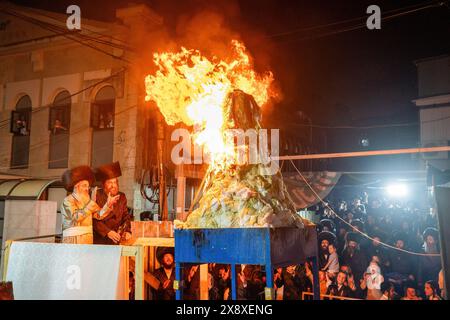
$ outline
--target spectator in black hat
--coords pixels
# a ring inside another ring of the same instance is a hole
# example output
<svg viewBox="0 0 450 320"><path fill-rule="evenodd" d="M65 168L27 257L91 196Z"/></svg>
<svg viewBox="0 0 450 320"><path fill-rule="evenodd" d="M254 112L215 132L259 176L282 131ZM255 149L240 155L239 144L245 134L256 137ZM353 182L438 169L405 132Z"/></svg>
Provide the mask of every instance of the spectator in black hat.
<svg viewBox="0 0 450 320"><path fill-rule="evenodd" d="M376 234L372 234L373 241L370 243L367 249L367 256L370 261L375 256L377 256L379 260L379 265L382 270L382 273L384 273L388 270L389 264L389 260L388 253L384 246L380 244L383 240L385 236L380 233L374 233Z"/></svg>
<svg viewBox="0 0 450 320"><path fill-rule="evenodd" d="M328 262L329 254L329 250L328 248L331 243L335 243L336 237L332 232L328 231L321 231L318 236L318 240L320 244L319 253L319 269L323 269Z"/></svg>
<svg viewBox="0 0 450 320"><path fill-rule="evenodd" d="M365 233L364 222L360 219L356 219L351 222L352 227L352 231L356 232L360 231L359 232ZM370 244L370 243L367 238L363 237L360 237L359 242L359 246L362 251L366 252Z"/></svg>
<svg viewBox="0 0 450 320"><path fill-rule="evenodd" d="M154 295L157 300L175 300L175 291L173 287L173 284L175 280L174 263L174 248L167 248L159 247L156 254L158 262L161 264L161 267L154 272L154 276L159 280L160 284Z"/></svg>
<svg viewBox="0 0 450 320"><path fill-rule="evenodd" d="M319 224L321 231L326 231L330 232L334 234L336 234L336 229L335 224L332 220L328 219L322 219L319 223Z"/></svg>
<svg viewBox="0 0 450 320"><path fill-rule="evenodd" d="M406 250L406 246L405 244L407 237L403 232L394 232L394 241L395 247L399 250L390 249L390 254L389 258L390 262L390 272L386 274L386 278L390 281L396 286L396 290L401 294L403 294L403 287L406 281L412 280L416 280L416 267L415 258L408 253L400 250Z"/></svg>
<svg viewBox="0 0 450 320"><path fill-rule="evenodd" d="M431 280L437 282L438 280L438 275L441 269L441 260L439 254L440 252L438 240L439 238L437 229L429 227L423 233L423 253L431 255L429 256L421 256L419 260L419 284L424 284L426 281Z"/></svg>
<svg viewBox="0 0 450 320"><path fill-rule="evenodd" d="M346 246L341 256L341 263L349 266L352 270L354 275L357 282L361 279L368 264L367 258L364 253L360 250L359 245L360 240L361 236L354 232L348 232L346 239Z"/></svg>

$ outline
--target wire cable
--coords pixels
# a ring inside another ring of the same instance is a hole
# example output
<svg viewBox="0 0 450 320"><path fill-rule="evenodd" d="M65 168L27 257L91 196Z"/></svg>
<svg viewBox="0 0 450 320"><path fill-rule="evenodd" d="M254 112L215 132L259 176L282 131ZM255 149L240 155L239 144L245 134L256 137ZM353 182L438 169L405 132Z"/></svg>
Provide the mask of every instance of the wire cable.
<svg viewBox="0 0 450 320"><path fill-rule="evenodd" d="M367 15L365 16L361 16L334 22L320 25L296 29L289 31L282 32L266 36L266 38L272 38L286 36L302 32L307 31L324 28L337 25L344 24L350 22L359 21L365 19L367 19ZM388 14L396 12L407 9L412 9L423 5L426 3L420 3L422 4L418 4L399 8L390 10L391 11L387 11L383 14ZM427 3L429 4L437 2L438 1L432 1L431 3Z"/></svg>
<svg viewBox="0 0 450 320"><path fill-rule="evenodd" d="M304 37L283 41L278 41L279 44L284 44L296 42L300 41L316 39L328 36L342 33L355 30L361 29L367 27L366 23L361 23L359 24L332 31L314 35L309 35ZM396 14L389 15L391 16L382 17L382 21L389 21L395 18L410 14L416 12L431 8L439 7L444 5L444 2L440 2L428 5Z"/></svg>

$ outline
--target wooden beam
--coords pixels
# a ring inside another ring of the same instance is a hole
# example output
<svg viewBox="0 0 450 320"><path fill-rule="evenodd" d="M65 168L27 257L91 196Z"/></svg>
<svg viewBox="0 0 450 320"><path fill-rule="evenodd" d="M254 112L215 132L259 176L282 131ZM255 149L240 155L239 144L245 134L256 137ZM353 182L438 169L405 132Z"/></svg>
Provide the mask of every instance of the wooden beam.
<svg viewBox="0 0 450 320"><path fill-rule="evenodd" d="M11 246L13 241L11 240L7 240L5 243L5 247L3 259L3 264L2 281L5 282L6 282L6 278L7 274L8 264L10 249Z"/></svg>
<svg viewBox="0 0 450 320"><path fill-rule="evenodd" d="M144 238L139 238L134 242L134 246L141 246L160 247L174 247L174 238L167 238L147 237L142 237Z"/></svg>
<svg viewBox="0 0 450 320"><path fill-rule="evenodd" d="M208 300L209 298L208 278L208 264L202 264L199 266L200 278L200 295L199 299L202 300Z"/></svg>
<svg viewBox="0 0 450 320"><path fill-rule="evenodd" d="M362 151L338 153L316 154L299 155L285 156L277 156L271 157L271 160L304 160L313 159L336 158L358 157L375 156L385 155L408 154L418 153L441 152L446 152L450 151L450 146L444 146L440 147L420 148L401 149L387 150Z"/></svg>
<svg viewBox="0 0 450 320"><path fill-rule="evenodd" d="M137 247L131 246L121 246L121 255L124 256L136 256L137 252Z"/></svg>
<svg viewBox="0 0 450 320"><path fill-rule="evenodd" d="M135 272L135 300L143 300L145 295L144 288L145 290L144 269L144 247L142 246L136 246L137 254L136 253Z"/></svg>

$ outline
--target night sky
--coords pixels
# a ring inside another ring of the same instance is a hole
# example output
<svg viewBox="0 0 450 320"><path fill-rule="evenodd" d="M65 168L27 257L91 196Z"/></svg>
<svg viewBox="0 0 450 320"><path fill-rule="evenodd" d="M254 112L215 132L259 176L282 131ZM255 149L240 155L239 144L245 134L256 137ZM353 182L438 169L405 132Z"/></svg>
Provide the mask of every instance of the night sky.
<svg viewBox="0 0 450 320"><path fill-rule="evenodd" d="M382 22L381 30L369 30L365 27L344 33L344 29L366 23L366 8L372 4L380 5L382 15L391 10L405 8L397 12L403 12L415 5L436 3L436 1L275 1L262 0L254 1L146 0L133 3L146 3L164 18L166 28L170 34L183 33L183 23L202 11L211 11L223 16L223 27L240 35L254 57L257 68L261 70L272 70L283 93L283 100L276 105L276 116L290 118L293 110L302 110L311 117L314 124L335 126L344 125L367 125L412 122L418 121L418 111L411 101L417 97L417 71L414 60L450 53L450 6L448 2L442 6L423 10ZM63 13L69 4L79 4L84 17L114 22L116 7L126 6L129 1L118 0L104 1L37 1L15 0L19 4ZM354 21L323 27L317 27L360 17Z"/></svg>

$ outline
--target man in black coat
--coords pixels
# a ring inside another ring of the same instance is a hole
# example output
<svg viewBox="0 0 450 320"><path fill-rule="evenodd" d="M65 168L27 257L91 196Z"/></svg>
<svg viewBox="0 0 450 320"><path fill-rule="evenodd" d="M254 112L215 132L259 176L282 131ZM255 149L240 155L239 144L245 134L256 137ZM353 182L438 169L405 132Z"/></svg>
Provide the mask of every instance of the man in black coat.
<svg viewBox="0 0 450 320"><path fill-rule="evenodd" d="M128 212L127 203L127 199L124 193L119 192L119 186L118 179L121 175L121 171L119 162L115 162L113 163L101 166L95 170L96 179L102 183L102 189L97 190L95 197L95 200L99 206L103 206L106 202L110 193L113 196L120 195L119 199L116 204L114 204L112 212L109 216L102 220L93 220L94 244L104 244L109 245L118 244L122 241L126 241L131 239L131 216Z"/></svg>
<svg viewBox="0 0 450 320"><path fill-rule="evenodd" d="M158 248L157 253L157 259L161 266L154 272L154 276L159 280L160 284L157 290L154 291L154 297L158 300L175 300L175 291L173 285L175 280L174 259L174 248Z"/></svg>
<svg viewBox="0 0 450 320"><path fill-rule="evenodd" d="M349 232L346 237L346 246L341 256L341 265L348 265L351 269L355 278L357 285L363 277L363 275L368 265L368 262L365 254L360 250L359 246L360 238L361 238L360 234L353 232Z"/></svg>

